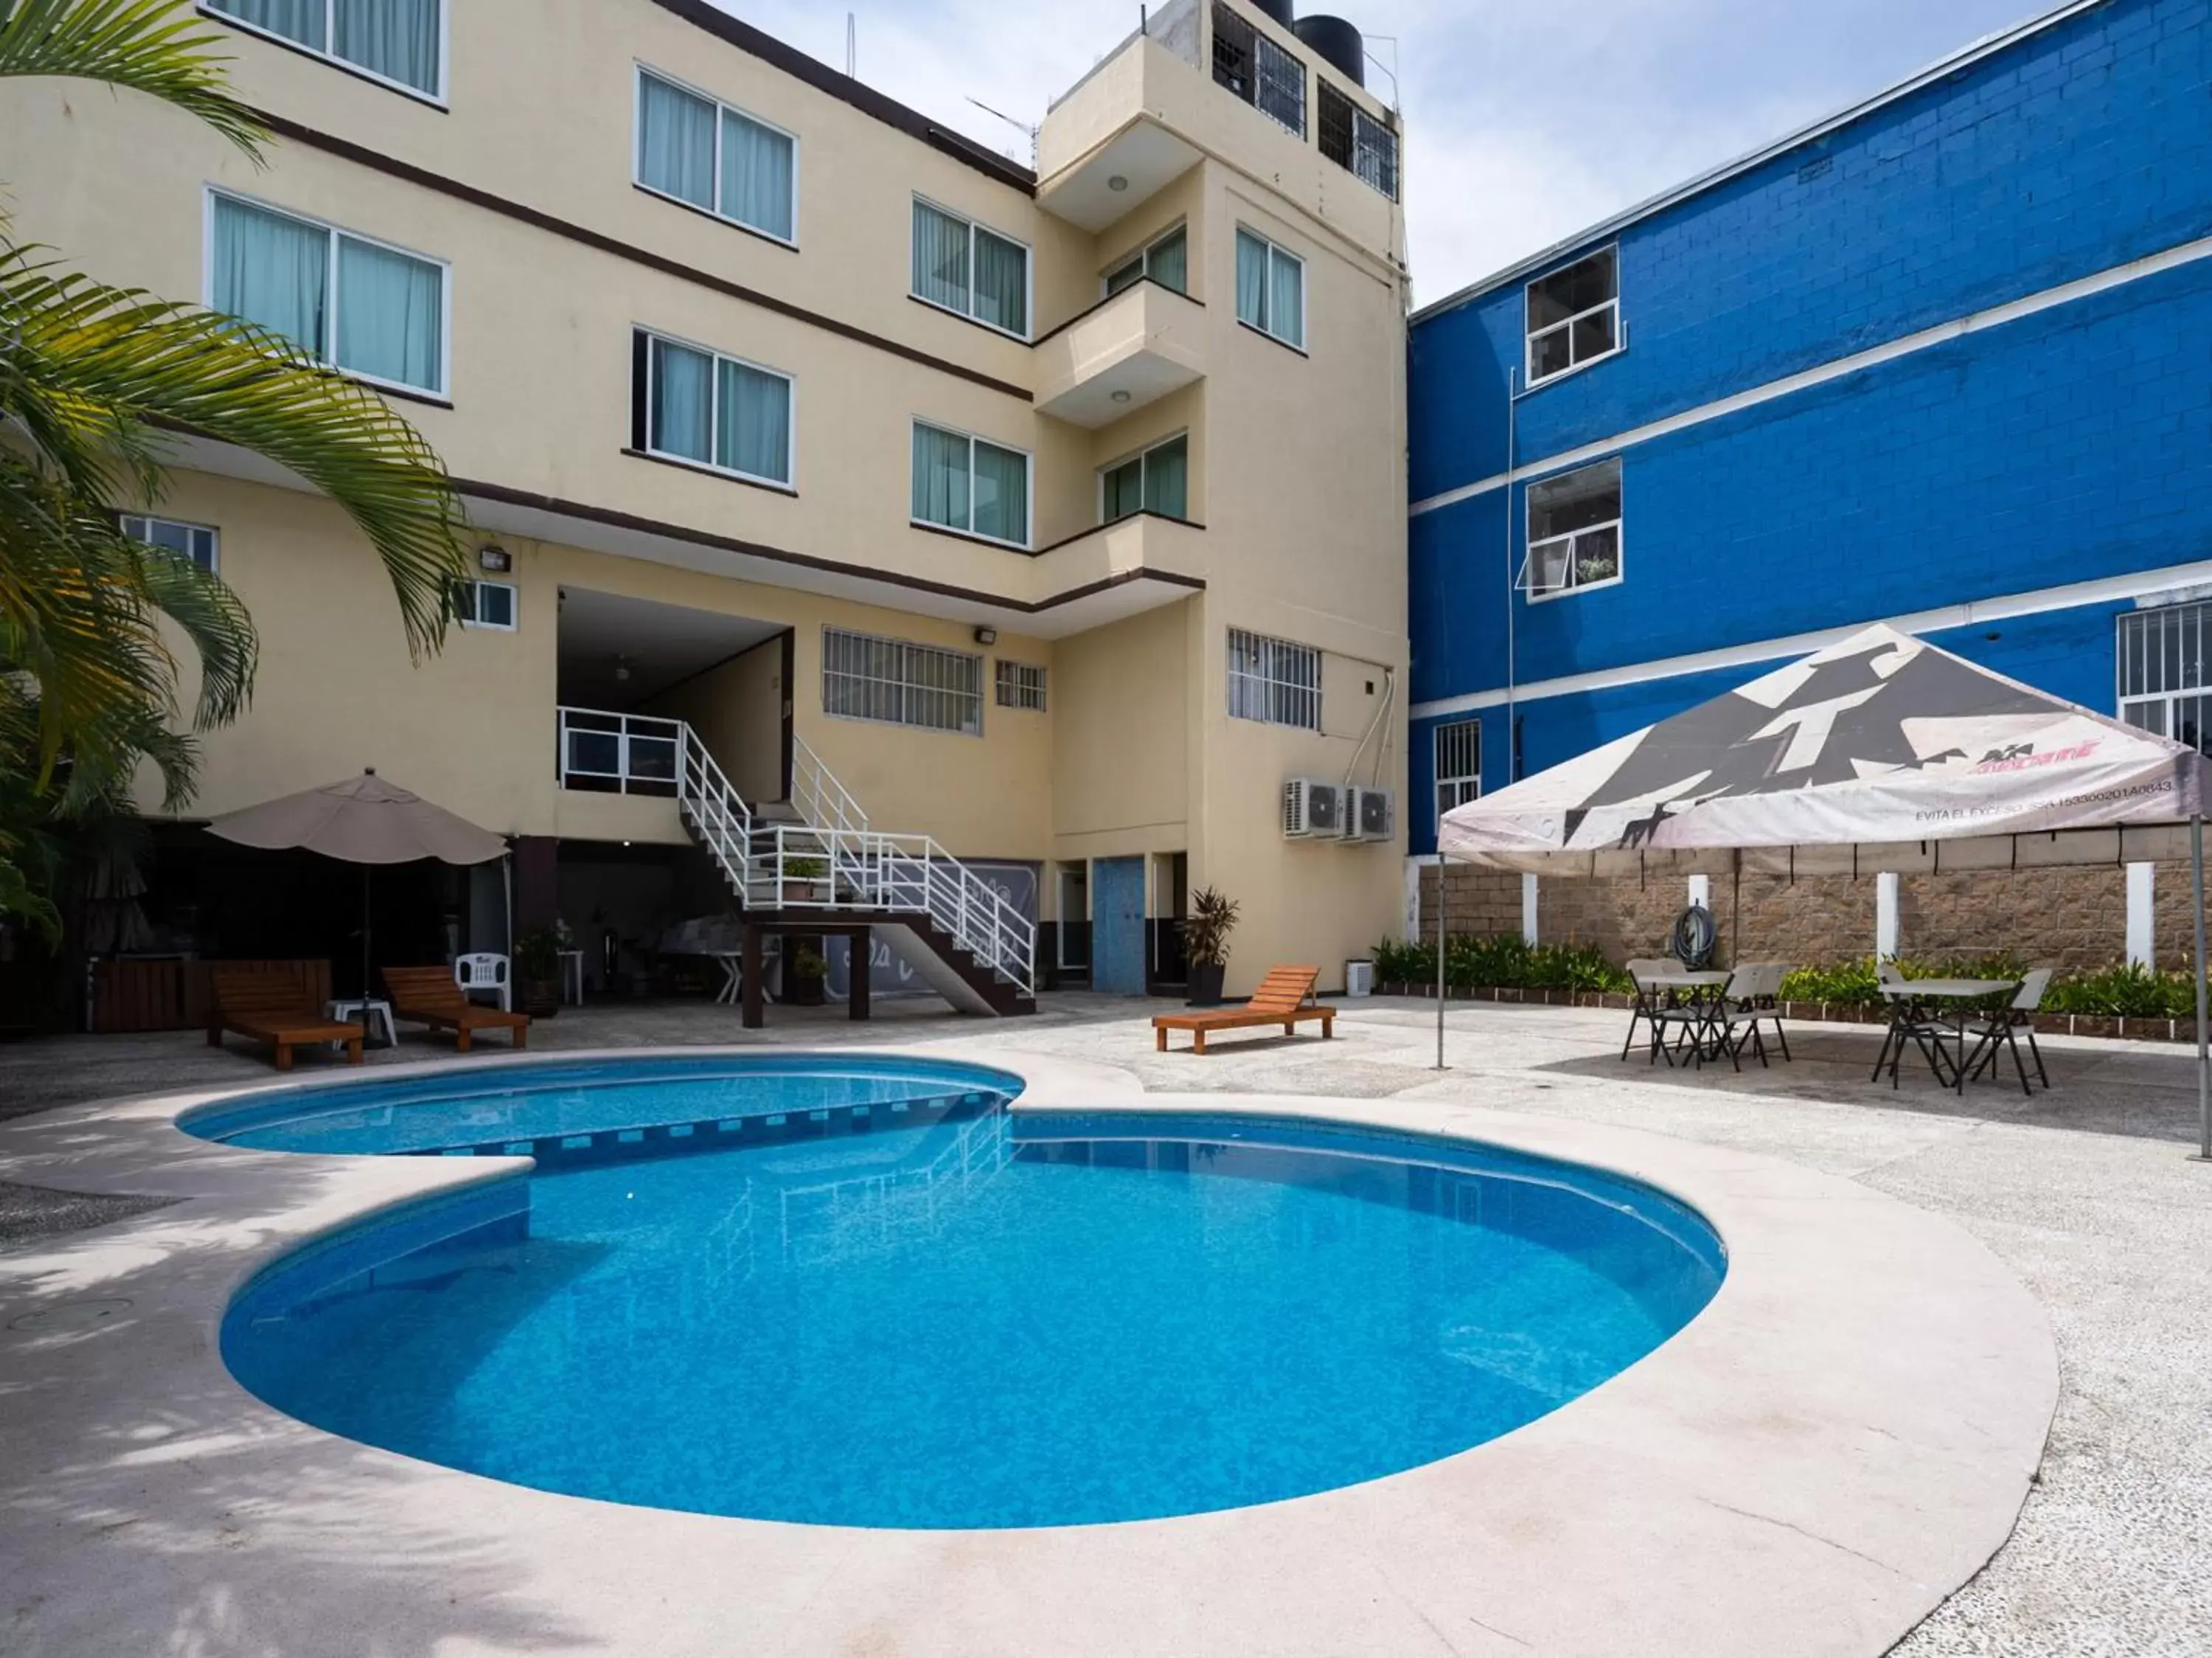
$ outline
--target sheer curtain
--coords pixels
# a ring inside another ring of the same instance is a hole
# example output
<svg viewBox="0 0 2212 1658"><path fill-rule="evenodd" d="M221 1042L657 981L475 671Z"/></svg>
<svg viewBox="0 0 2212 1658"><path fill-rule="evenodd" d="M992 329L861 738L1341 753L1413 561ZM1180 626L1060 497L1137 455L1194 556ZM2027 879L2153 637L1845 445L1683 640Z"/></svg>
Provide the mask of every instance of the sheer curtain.
<svg viewBox="0 0 2212 1658"><path fill-rule="evenodd" d="M1268 249L1267 244L1241 229L1237 235L1237 314L1240 320L1264 330L1267 326L1267 307L1268 293Z"/></svg>
<svg viewBox="0 0 2212 1658"><path fill-rule="evenodd" d="M338 247L337 365L343 369L434 393L443 393L443 271L435 265L341 236Z"/></svg>
<svg viewBox="0 0 2212 1658"><path fill-rule="evenodd" d="M324 229L219 196L215 201L212 308L247 320L283 336L318 361L328 361L329 235Z"/></svg>
<svg viewBox="0 0 2212 1658"><path fill-rule="evenodd" d="M209 0L209 9L251 26L319 51L327 50L325 0Z"/></svg>
<svg viewBox="0 0 2212 1658"><path fill-rule="evenodd" d="M1152 279L1181 293L1188 291L1188 250L1186 232L1179 229L1152 247L1146 256L1146 272Z"/></svg>
<svg viewBox="0 0 2212 1658"><path fill-rule="evenodd" d="M1270 250L1271 275L1268 328L1277 338L1302 349L1304 344L1304 324L1303 265L1297 259Z"/></svg>
<svg viewBox="0 0 2212 1658"><path fill-rule="evenodd" d="M1180 519L1188 517L1188 437L1180 437L1150 451L1144 456L1143 505L1146 510Z"/></svg>
<svg viewBox="0 0 2212 1658"><path fill-rule="evenodd" d="M977 441L974 447L974 533L1026 546L1029 533L1027 456Z"/></svg>
<svg viewBox="0 0 2212 1658"><path fill-rule="evenodd" d="M435 96L441 93L441 0L334 0L335 55L386 77Z"/></svg>
<svg viewBox="0 0 2212 1658"><path fill-rule="evenodd" d="M787 484L790 481L790 385L779 376L725 359L718 364L721 411L717 464L734 471Z"/></svg>
<svg viewBox="0 0 2212 1658"><path fill-rule="evenodd" d="M647 75L639 82L639 180L647 186L709 210L714 209L716 108L714 105Z"/></svg>
<svg viewBox="0 0 2212 1658"><path fill-rule="evenodd" d="M791 138L726 109L721 114L721 212L728 217L789 241L794 239L793 144Z"/></svg>
<svg viewBox="0 0 2212 1658"><path fill-rule="evenodd" d="M969 530L969 439L917 424L914 430L912 516L921 521L962 530Z"/></svg>
<svg viewBox="0 0 2212 1658"><path fill-rule="evenodd" d="M966 314L969 310L969 226L917 200L914 210L913 292L919 297Z"/></svg>
<svg viewBox="0 0 2212 1658"><path fill-rule="evenodd" d="M653 393L651 412L651 447L660 453L704 462L712 462L714 360L705 354L656 339L653 342Z"/></svg>
<svg viewBox="0 0 2212 1658"><path fill-rule="evenodd" d="M975 232L975 315L976 319L1021 336L1027 333L1027 249L979 229Z"/></svg>
<svg viewBox="0 0 2212 1658"><path fill-rule="evenodd" d="M1144 464L1141 459L1127 462L1105 472L1103 483L1103 521L1110 524L1132 515L1144 508Z"/></svg>

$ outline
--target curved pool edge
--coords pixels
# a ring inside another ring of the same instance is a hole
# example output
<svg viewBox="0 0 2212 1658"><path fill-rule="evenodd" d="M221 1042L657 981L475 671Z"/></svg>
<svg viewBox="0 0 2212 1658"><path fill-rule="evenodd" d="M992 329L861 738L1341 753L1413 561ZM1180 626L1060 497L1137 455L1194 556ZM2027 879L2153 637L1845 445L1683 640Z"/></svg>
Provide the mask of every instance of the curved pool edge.
<svg viewBox="0 0 2212 1658"><path fill-rule="evenodd" d="M955 1042L844 1051L994 1064L1024 1079L1016 1110L1263 1117L1468 1140L1600 1169L1652 1186L1693 1208L1727 1243L1730 1271L1705 1313L1644 1362L1531 1426L1423 1469L1258 1509L1054 1532L865 1533L690 1516L542 1494L332 1440L254 1401L223 1370L215 1337L234 1291L299 1245L434 1194L526 1173L520 1160L349 1157L242 1150L189 1137L174 1125L184 1110L255 1090L209 1090L71 1109L0 1126L0 1179L186 1200L138 1222L0 1259L0 1362L24 1405L0 1426L0 1503L61 1522L30 1529L25 1564L51 1604L100 1607L104 1648L152 1650L210 1571L310 1651L349 1615L450 1637L454 1592L495 1595L579 1651L840 1650L878 1643L903 1654L1233 1649L1311 1654L1432 1649L1442 1630L1461 1650L1880 1654L1981 1566L2009 1534L2056 1406L2057 1360L2045 1314L2007 1269L1960 1228L1862 1187L1782 1161L1636 1131L1419 1101L1146 1094L1126 1072ZM227 1470L252 1493L254 1549L220 1543L195 1459L115 1450L116 1423L161 1423L161 1441L241 1446ZM133 1518L174 1540L159 1551L78 1547L116 1509L107 1466L129 1465ZM6 1326L94 1298L129 1299L129 1309L81 1336ZM392 1568L353 1588L330 1568L333 1524ZM1163 1576L1206 1586L1202 1598L1132 1594L1127 1585ZM432 1539L498 1570L479 1582L416 1539ZM378 1070L382 1079L471 1067L442 1062ZM775 1582L769 1596L718 1585Z"/></svg>

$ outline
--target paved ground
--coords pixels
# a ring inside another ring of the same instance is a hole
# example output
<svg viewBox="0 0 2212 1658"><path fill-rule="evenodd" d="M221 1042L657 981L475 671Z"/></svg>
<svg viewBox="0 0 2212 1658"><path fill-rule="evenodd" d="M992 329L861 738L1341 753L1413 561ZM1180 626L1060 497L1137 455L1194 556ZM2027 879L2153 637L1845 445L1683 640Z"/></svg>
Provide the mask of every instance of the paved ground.
<svg viewBox="0 0 2212 1658"><path fill-rule="evenodd" d="M984 1029L924 1006L890 1007L872 1033L903 1041L981 1034L1007 1048L1121 1064L1154 1088L1461 1101L1639 1127L1790 1158L1950 1216L2005 1259L2049 1309L2059 1342L2063 1390L2042 1480L2011 1543L1984 1573L1897 1649L1907 1658L1968 1654L2082 1658L2212 1652L2212 1167L2188 1161L2196 1137L2193 1056L2173 1049L2053 1039L2045 1044L2055 1088L2029 1102L2014 1088L1978 1086L1964 1101L1908 1073L1899 1091L1867 1082L1879 1033L1842 1027L1801 1027L1793 1064L1765 1073L1669 1073L1618 1061L1621 1014L1485 1006L1453 1009L1445 1073L1435 1072L1434 1008L1377 1000L1340 1021L1340 1040L1225 1042L1208 1058L1153 1054L1140 1003L1050 997L1040 1018ZM0 1048L0 1117L82 1100L270 1075L245 1055L216 1055L186 1037L60 1039ZM574 1009L540 1030L545 1048L742 1041L729 1010L692 1005ZM780 1013L774 1039L839 1044L871 1034L836 1015Z"/></svg>

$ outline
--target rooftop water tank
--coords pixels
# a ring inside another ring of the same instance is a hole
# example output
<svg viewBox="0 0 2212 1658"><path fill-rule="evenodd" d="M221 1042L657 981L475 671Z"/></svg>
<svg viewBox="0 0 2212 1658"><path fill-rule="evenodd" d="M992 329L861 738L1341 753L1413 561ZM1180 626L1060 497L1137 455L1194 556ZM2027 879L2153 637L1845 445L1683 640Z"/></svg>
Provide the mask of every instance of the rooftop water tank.
<svg viewBox="0 0 2212 1658"><path fill-rule="evenodd" d="M1356 86L1364 87L1364 54L1363 37L1357 27L1340 17L1316 15L1299 19L1294 26L1297 38Z"/></svg>
<svg viewBox="0 0 2212 1658"><path fill-rule="evenodd" d="M1255 9L1286 30L1295 31L1293 0L1251 0Z"/></svg>

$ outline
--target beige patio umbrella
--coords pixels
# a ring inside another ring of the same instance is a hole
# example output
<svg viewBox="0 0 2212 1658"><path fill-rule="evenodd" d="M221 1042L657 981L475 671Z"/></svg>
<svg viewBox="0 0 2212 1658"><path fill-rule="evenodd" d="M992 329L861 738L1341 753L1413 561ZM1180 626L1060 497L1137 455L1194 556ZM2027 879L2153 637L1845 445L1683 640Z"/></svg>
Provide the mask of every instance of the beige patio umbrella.
<svg viewBox="0 0 2212 1658"><path fill-rule="evenodd" d="M379 777L372 767L356 778L275 800L216 819L208 826L210 832L232 842L265 850L305 850L362 867L362 996L373 995L369 908L372 867L434 859L453 865L475 865L503 857L508 850L504 838Z"/></svg>

